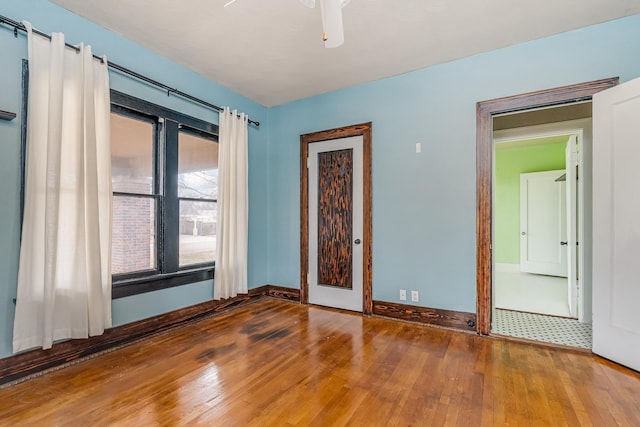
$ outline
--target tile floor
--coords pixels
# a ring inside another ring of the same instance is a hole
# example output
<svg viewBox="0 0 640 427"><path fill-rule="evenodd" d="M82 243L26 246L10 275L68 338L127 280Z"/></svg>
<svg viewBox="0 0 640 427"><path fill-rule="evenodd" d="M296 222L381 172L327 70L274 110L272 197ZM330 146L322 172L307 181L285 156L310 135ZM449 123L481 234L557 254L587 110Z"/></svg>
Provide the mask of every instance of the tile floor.
<svg viewBox="0 0 640 427"><path fill-rule="evenodd" d="M580 323L576 319L572 319L500 309L496 309L494 318L492 324L492 333L502 335L522 338L574 347L592 349L592 328L591 324Z"/></svg>
<svg viewBox="0 0 640 427"><path fill-rule="evenodd" d="M497 270L494 276L495 298L495 314L492 324L492 333L581 348L592 349L592 331L591 324L585 324L571 318L568 304L567 279L565 278L523 273L516 271L503 271Z"/></svg>

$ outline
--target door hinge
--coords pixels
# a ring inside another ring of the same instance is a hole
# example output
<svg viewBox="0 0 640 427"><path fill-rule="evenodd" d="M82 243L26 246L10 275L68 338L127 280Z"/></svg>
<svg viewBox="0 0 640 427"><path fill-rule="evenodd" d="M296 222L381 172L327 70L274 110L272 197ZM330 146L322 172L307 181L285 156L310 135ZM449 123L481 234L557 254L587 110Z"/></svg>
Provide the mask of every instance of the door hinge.
<svg viewBox="0 0 640 427"><path fill-rule="evenodd" d="M308 170L309 168L309 166L311 159L310 157L307 157L306 162L306 166Z"/></svg>
<svg viewBox="0 0 640 427"><path fill-rule="evenodd" d="M310 285L310 275L311 274L307 273L307 285Z"/></svg>

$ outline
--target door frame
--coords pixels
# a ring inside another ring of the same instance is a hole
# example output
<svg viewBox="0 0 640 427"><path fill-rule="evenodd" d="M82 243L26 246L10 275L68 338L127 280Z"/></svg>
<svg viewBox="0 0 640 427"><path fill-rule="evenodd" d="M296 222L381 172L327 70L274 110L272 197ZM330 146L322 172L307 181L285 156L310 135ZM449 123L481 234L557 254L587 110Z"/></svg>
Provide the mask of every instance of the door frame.
<svg viewBox="0 0 640 427"><path fill-rule="evenodd" d="M554 106L590 100L593 94L617 85L619 81L618 77L609 78L511 96L478 102L476 106L476 195L477 199L476 214L477 229L476 242L476 256L477 332L482 335L489 335L491 327L492 293L492 230L493 202L492 198L493 182L493 116L500 114Z"/></svg>
<svg viewBox="0 0 640 427"><path fill-rule="evenodd" d="M308 160L309 144L316 142L326 141L356 136L362 136L363 146L363 234L362 238L363 252L363 313L367 315L372 314L373 305L372 294L372 122L358 124L300 135L300 302L308 305L308 246L309 242L308 229L308 184L309 180L307 164Z"/></svg>

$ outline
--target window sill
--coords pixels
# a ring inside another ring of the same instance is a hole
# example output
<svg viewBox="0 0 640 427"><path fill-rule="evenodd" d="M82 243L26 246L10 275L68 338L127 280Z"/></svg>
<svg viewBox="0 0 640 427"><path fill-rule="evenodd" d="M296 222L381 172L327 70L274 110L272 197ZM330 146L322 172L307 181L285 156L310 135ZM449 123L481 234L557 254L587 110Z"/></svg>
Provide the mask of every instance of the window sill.
<svg viewBox="0 0 640 427"><path fill-rule="evenodd" d="M204 268L180 271L175 273L165 274L156 274L148 276L122 280L114 280L112 287L112 299L116 299L148 292L209 280L213 279L214 273L214 266L209 266Z"/></svg>

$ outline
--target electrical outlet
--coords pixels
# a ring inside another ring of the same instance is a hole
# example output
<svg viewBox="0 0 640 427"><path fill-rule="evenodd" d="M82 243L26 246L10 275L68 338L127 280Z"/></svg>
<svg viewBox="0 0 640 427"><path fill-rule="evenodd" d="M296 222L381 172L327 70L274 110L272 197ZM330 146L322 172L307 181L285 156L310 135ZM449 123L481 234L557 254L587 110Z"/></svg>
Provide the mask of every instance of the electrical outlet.
<svg viewBox="0 0 640 427"><path fill-rule="evenodd" d="M406 301L407 297L406 292L406 290L400 290L399 293L399 299L403 301Z"/></svg>
<svg viewBox="0 0 640 427"><path fill-rule="evenodd" d="M417 291L411 291L411 301L414 302L419 302L419 292Z"/></svg>

